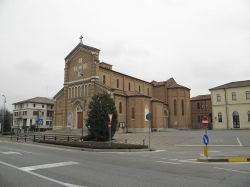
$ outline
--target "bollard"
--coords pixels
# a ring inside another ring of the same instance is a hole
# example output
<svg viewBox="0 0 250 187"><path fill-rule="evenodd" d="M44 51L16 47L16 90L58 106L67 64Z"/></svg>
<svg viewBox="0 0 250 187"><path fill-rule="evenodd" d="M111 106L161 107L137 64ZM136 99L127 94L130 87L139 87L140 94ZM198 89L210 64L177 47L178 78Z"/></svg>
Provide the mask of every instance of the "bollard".
<svg viewBox="0 0 250 187"><path fill-rule="evenodd" d="M127 144L127 139L125 139L125 144Z"/></svg>
<svg viewBox="0 0 250 187"><path fill-rule="evenodd" d="M27 135L25 133L25 143L26 141Z"/></svg>
<svg viewBox="0 0 250 187"><path fill-rule="evenodd" d="M35 134L33 137L33 141L35 142Z"/></svg>
<svg viewBox="0 0 250 187"><path fill-rule="evenodd" d="M43 141L45 141L45 134L43 137Z"/></svg>
<svg viewBox="0 0 250 187"><path fill-rule="evenodd" d="M68 135L67 140L69 143L69 137Z"/></svg>
<svg viewBox="0 0 250 187"><path fill-rule="evenodd" d="M145 144L145 139L143 139L143 147Z"/></svg>
<svg viewBox="0 0 250 187"><path fill-rule="evenodd" d="M54 139L56 142L57 137L55 135Z"/></svg>
<svg viewBox="0 0 250 187"><path fill-rule="evenodd" d="M19 136L17 136L17 143L19 139Z"/></svg>

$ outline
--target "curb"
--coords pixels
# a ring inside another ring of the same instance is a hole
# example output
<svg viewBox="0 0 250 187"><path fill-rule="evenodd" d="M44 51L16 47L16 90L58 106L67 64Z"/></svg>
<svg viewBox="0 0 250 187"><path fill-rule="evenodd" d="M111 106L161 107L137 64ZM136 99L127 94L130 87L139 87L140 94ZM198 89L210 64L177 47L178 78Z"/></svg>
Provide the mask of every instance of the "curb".
<svg viewBox="0 0 250 187"><path fill-rule="evenodd" d="M98 149L84 148L79 149L82 151L95 152L115 152L113 153L118 152L147 152L156 151L152 149Z"/></svg>
<svg viewBox="0 0 250 187"><path fill-rule="evenodd" d="M211 158L207 157L209 158L204 157L200 158L197 159L198 162L232 162L230 163L235 162L250 162L250 157L238 156L232 156L228 157L218 158L214 157L214 158L209 157Z"/></svg>

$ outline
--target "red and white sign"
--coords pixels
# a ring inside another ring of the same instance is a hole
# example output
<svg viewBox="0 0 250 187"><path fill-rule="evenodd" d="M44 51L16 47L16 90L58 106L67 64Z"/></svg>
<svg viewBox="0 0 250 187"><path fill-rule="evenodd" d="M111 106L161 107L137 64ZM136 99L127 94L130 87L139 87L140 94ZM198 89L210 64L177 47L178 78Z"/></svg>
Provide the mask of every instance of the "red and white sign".
<svg viewBox="0 0 250 187"><path fill-rule="evenodd" d="M202 123L203 127L207 127L208 125L208 117L207 116L203 116L202 119Z"/></svg>
<svg viewBox="0 0 250 187"><path fill-rule="evenodd" d="M112 120L113 114L108 114L110 122L111 124Z"/></svg>

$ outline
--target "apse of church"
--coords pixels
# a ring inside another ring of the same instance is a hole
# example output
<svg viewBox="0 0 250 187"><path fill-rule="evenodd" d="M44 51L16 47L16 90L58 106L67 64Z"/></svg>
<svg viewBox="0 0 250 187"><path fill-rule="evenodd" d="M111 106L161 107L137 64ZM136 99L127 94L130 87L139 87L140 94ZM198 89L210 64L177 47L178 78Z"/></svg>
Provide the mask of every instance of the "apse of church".
<svg viewBox="0 0 250 187"><path fill-rule="evenodd" d="M190 128L190 90L187 88L176 83L173 78L166 81L160 82L153 81L149 82L118 72L114 71L111 64L100 62L99 57L100 50L83 44L81 36L80 43L65 57L64 82L64 87L54 96L55 102L55 115L53 123L53 128L85 128L85 122L87 118L88 105L93 95L100 92L108 92L114 100L118 114L119 130L122 132L140 132L147 131L150 122L153 130L159 131L168 128ZM147 113L152 113L152 120L148 121L145 117Z"/></svg>

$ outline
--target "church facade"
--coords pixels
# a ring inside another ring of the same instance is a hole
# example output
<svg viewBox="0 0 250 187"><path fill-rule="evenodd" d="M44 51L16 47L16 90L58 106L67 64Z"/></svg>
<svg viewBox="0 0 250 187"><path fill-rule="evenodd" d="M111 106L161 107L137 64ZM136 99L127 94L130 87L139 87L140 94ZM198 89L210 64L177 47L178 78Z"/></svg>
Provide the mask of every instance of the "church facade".
<svg viewBox="0 0 250 187"><path fill-rule="evenodd" d="M119 127L120 131L129 132L140 132L147 131L151 124L152 130L159 131L169 128L190 128L190 89L180 85L172 78L162 82L155 82L157 81L148 82L113 70L111 64L100 62L99 57L100 50L96 48L85 45L82 41L65 57L64 81L64 86L54 97L55 100L53 128L85 128L85 122L87 118L88 106L93 95L97 93L104 92L109 93L114 100L117 110ZM145 116L150 113L153 120L148 121Z"/></svg>

